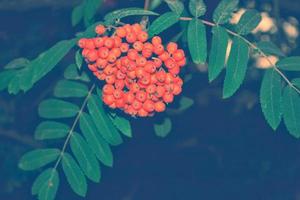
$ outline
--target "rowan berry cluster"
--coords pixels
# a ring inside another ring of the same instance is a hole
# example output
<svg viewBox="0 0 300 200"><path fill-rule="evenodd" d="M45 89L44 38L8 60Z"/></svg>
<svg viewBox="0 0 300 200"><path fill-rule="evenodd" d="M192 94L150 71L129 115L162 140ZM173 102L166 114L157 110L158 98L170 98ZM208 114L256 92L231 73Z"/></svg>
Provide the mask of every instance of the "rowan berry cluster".
<svg viewBox="0 0 300 200"><path fill-rule="evenodd" d="M106 82L102 89L103 95L103 102L111 108L118 108L123 110L124 112L133 116L138 116L142 117L151 116L156 112L163 112L166 108L166 104L171 103L176 95L180 94L182 90L183 81L178 75L181 68L187 63L183 49L178 49L177 43L169 42L165 48L160 37L155 35L149 42L147 32L143 30L140 24L135 24L131 25L127 24L123 26L115 27L115 31L111 37L107 36L108 29L103 25L99 25L94 29L98 36L94 38L81 38L78 43L79 47L83 49L82 54L88 64L88 67L97 78Z"/></svg>

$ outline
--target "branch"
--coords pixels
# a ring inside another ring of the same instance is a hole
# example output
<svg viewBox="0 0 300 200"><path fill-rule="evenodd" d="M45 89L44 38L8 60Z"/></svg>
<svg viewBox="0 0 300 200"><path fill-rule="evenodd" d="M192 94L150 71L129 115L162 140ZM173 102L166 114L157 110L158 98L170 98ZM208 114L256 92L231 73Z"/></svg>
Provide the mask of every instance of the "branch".
<svg viewBox="0 0 300 200"><path fill-rule="evenodd" d="M284 79L286 83L298 93L300 94L300 91L288 78L278 67L278 66L271 61L268 57L261 49L251 42L244 37L235 32L232 31L226 28L225 28L228 33L234 36L238 37L247 43L253 50L257 50L261 56L263 56L269 63L276 72ZM216 26L218 25L209 21L203 20L201 20L203 23L209 26ZM186 17L181 17L180 20L185 21L189 21L193 19L194 18Z"/></svg>

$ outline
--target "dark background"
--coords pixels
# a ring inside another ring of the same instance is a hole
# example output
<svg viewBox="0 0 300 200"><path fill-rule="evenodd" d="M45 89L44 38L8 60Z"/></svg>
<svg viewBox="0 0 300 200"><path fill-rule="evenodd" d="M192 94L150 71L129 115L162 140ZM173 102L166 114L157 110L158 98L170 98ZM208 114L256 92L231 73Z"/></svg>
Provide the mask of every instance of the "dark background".
<svg viewBox="0 0 300 200"><path fill-rule="evenodd" d="M102 166L102 180L100 184L89 183L89 188L86 200L192 200L196 199L215 200L219 199L248 200L300 200L300 143L287 132L283 123L276 132L272 131L265 121L261 112L258 96L262 71L252 66L249 70L246 81L236 95L228 100L221 100L223 75L212 84L208 84L206 72L199 71L199 67L189 65L185 73L193 73L193 79L185 84L183 94L195 100L193 107L179 115L172 115L173 129L170 135L165 139L158 138L153 131L153 123L161 120L165 115L160 115L150 119L132 119L134 137L125 141L122 145L113 149L115 166L111 169ZM37 105L43 99L50 96L55 83L61 78L65 67L73 61L73 51L50 74L29 92L24 95L10 96L5 92L0 92L0 200L26 200L34 199L30 193L30 187L37 174L20 171L17 167L18 160L25 151L45 145L33 140L33 131L40 120L37 115ZM72 8L78 1L14 0L0 0L0 67L4 65L14 58L21 57L33 58L60 40L73 37L74 32L83 30L83 24L73 29L70 22L70 16ZM260 10L267 3L272 6L277 5L281 13L270 12L270 16L277 16L279 27L281 22L291 16L299 19L300 0L270 1L262 0L256 2L256 8ZM132 6L143 7L143 1L127 1L107 0L101 8L99 19L108 11L119 8ZM61 183L58 192L57 199L80 199L70 189L63 175L60 170ZM208 13L207 18L211 17L212 9L216 7L218 0L207 0ZM287 38L281 37L273 34L275 44L288 42ZM299 50L295 41L290 55L299 55ZM159 11L164 12L168 7L162 6ZM168 32L176 32L178 26ZM242 5L247 5L248 1L242 1ZM169 33L165 33L164 37L169 38Z"/></svg>

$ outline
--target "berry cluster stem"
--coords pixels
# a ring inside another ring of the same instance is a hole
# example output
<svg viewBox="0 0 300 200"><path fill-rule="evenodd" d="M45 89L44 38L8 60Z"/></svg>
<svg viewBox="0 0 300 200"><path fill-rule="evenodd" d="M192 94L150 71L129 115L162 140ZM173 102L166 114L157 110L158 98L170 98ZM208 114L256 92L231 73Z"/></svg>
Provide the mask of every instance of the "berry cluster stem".
<svg viewBox="0 0 300 200"><path fill-rule="evenodd" d="M241 35L237 33L226 28L225 28L228 33L234 36L238 37L247 43L253 50L257 50L261 56L263 56L277 73L285 80L285 82L299 94L300 94L300 91L288 78L278 67L277 65L273 63L263 51L253 43ZM203 23L209 26L216 26L218 25L214 23L206 20L201 20ZM186 17L181 17L180 20L185 21L189 21L193 19L194 18Z"/></svg>

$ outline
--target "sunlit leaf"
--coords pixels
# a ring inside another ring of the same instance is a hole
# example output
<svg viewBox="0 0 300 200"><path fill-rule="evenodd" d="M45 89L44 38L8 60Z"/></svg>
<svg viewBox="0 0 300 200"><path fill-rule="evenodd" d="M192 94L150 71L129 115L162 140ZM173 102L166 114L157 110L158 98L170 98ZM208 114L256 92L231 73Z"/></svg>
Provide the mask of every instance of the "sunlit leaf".
<svg viewBox="0 0 300 200"><path fill-rule="evenodd" d="M202 64L206 62L207 54L207 46L206 33L206 29L204 25L200 20L194 19L190 21L188 27L188 45L191 56L194 63L198 64Z"/></svg>
<svg viewBox="0 0 300 200"><path fill-rule="evenodd" d="M61 98L76 97L83 97L87 96L88 92L88 87L84 84L74 81L64 80L60 80L56 85L54 89L54 96L57 97Z"/></svg>
<svg viewBox="0 0 300 200"><path fill-rule="evenodd" d="M262 83L260 93L260 101L262 110L265 117L270 126L275 130L276 130L279 125L281 121L281 117L282 113L281 108L282 95L281 88L281 78L279 74L273 69L268 69L265 73Z"/></svg>
<svg viewBox="0 0 300 200"><path fill-rule="evenodd" d="M212 31L213 35L212 40L212 45L209 58L208 71L209 80L210 82L217 78L218 76L221 72L225 65L227 47L228 45L229 37L227 32L223 27L215 26L217 27L213 27Z"/></svg>
<svg viewBox="0 0 300 200"><path fill-rule="evenodd" d="M99 182L101 177L101 173L100 166L98 162L91 149L84 139L77 133L73 133L73 134L70 141L70 146L73 153L85 175L91 180L95 182Z"/></svg>
<svg viewBox="0 0 300 200"><path fill-rule="evenodd" d="M49 99L41 102L39 106L39 113L40 117L46 118L49 119L63 118L74 117L79 111L79 107L76 105L65 101L54 99Z"/></svg>
<svg viewBox="0 0 300 200"><path fill-rule="evenodd" d="M83 4L81 4L77 6L72 10L71 20L72 26L75 26L79 24L83 17Z"/></svg>
<svg viewBox="0 0 300 200"><path fill-rule="evenodd" d="M64 173L66 176L68 182L74 192L80 196L85 197L87 192L87 182L85 177L82 171L76 162L70 154L66 153L64 153L62 160L62 165Z"/></svg>
<svg viewBox="0 0 300 200"><path fill-rule="evenodd" d="M17 72L14 70L4 70L6 71L2 71L0 74L0 91L1 91L7 88L10 83L11 80L13 79Z"/></svg>
<svg viewBox="0 0 300 200"><path fill-rule="evenodd" d="M121 19L128 16L143 15L141 16L148 15L158 15L157 13L139 8L131 7L133 8L126 8L118 10L116 10L105 15L104 19L106 24L113 24L117 19Z"/></svg>
<svg viewBox="0 0 300 200"><path fill-rule="evenodd" d="M111 167L113 164L113 156L110 147L97 130L92 118L87 114L86 113L82 113L81 117L79 122L80 128L87 142L91 148L98 159L105 165Z"/></svg>
<svg viewBox="0 0 300 200"><path fill-rule="evenodd" d="M249 59L249 48L247 44L241 39L237 37L236 36L233 40L232 46L229 58L227 64L226 74L224 84L223 94L223 98L227 98L233 95L239 88L244 80L246 74L248 61Z"/></svg>
<svg viewBox="0 0 300 200"><path fill-rule="evenodd" d="M48 182L51 177L52 173L57 175L58 175L56 170L53 168L49 168L45 170L44 170L35 180L31 188L31 191L32 195L37 195L42 187L43 185L44 184Z"/></svg>
<svg viewBox="0 0 300 200"><path fill-rule="evenodd" d="M165 118L163 122L161 123L163 124L154 124L154 128L156 135L163 138L165 137L171 132L172 128L172 122L170 118Z"/></svg>
<svg viewBox="0 0 300 200"><path fill-rule="evenodd" d="M228 22L231 18L234 11L236 10L238 6L239 0L221 0L221 1L215 10L213 14L213 21L217 24L224 24Z"/></svg>
<svg viewBox="0 0 300 200"><path fill-rule="evenodd" d="M252 9L253 10L248 10L244 13L236 26L236 30L238 34L245 35L251 33L251 31L255 29L259 24L262 18L260 13L256 10Z"/></svg>
<svg viewBox="0 0 300 200"><path fill-rule="evenodd" d="M81 68L83 63L83 58L79 49L77 52L76 50L75 60L77 67L80 71Z"/></svg>
<svg viewBox="0 0 300 200"><path fill-rule="evenodd" d="M300 56L295 56L291 57L285 58L281 60L276 64L280 69L288 71L300 71Z"/></svg>
<svg viewBox="0 0 300 200"><path fill-rule="evenodd" d="M3 69L18 69L26 66L31 62L26 58L20 57L22 58L17 58L11 61L3 67L5 68Z"/></svg>
<svg viewBox="0 0 300 200"><path fill-rule="evenodd" d="M68 133L70 129L70 127L65 124L59 122L51 121L43 121L45 122L40 123L36 129L35 132L35 140L56 139L65 137Z"/></svg>
<svg viewBox="0 0 300 200"><path fill-rule="evenodd" d="M87 106L92 118L95 123L97 129L102 135L104 139L112 145L118 145L122 143L122 139L116 128L114 126L104 110L100 99L101 98L94 95L92 95L89 99Z"/></svg>
<svg viewBox="0 0 300 200"><path fill-rule="evenodd" d="M204 0L190 0L189 3L189 10L191 14L195 17L199 17L205 14L206 12L206 6L204 2L202 1Z"/></svg>
<svg viewBox="0 0 300 200"><path fill-rule="evenodd" d="M59 184L59 176L57 171L55 170L57 169L49 168L40 174L35 181L32 187L32 194L37 195L38 193L38 199L41 200L54 200L56 196Z"/></svg>
<svg viewBox="0 0 300 200"><path fill-rule="evenodd" d="M25 153L23 156L20 160L18 165L20 169L25 170L34 170L44 166L56 160L60 154L60 150L58 149L38 149Z"/></svg>
<svg viewBox="0 0 300 200"><path fill-rule="evenodd" d="M150 38L162 32L170 27L179 21L179 16L177 13L173 12L166 12L153 21L149 28L149 32L148 30L149 36Z"/></svg>
<svg viewBox="0 0 300 200"><path fill-rule="evenodd" d="M184 4L179 0L164 0L168 5L171 10L172 11L178 14L179 15L181 15L184 9Z"/></svg>
<svg viewBox="0 0 300 200"><path fill-rule="evenodd" d="M273 43L269 41L262 41L257 44L257 46L258 48L267 55L274 55L283 57L285 56L281 50Z"/></svg>
<svg viewBox="0 0 300 200"><path fill-rule="evenodd" d="M130 121L123 117L117 115L112 117L111 118L113 123L120 132L124 134L124 135L128 137L132 137L132 131Z"/></svg>
<svg viewBox="0 0 300 200"><path fill-rule="evenodd" d="M298 93L292 88L288 86L284 89L283 98L283 103L282 101L283 110L283 118L286 126L288 130L291 135L297 138L300 138L300 98Z"/></svg>
<svg viewBox="0 0 300 200"><path fill-rule="evenodd" d="M64 72L64 78L66 79L73 80L77 80L85 82L89 82L90 80L89 76L84 72L80 73L82 74L80 75L78 70L75 64L72 64L68 66Z"/></svg>

